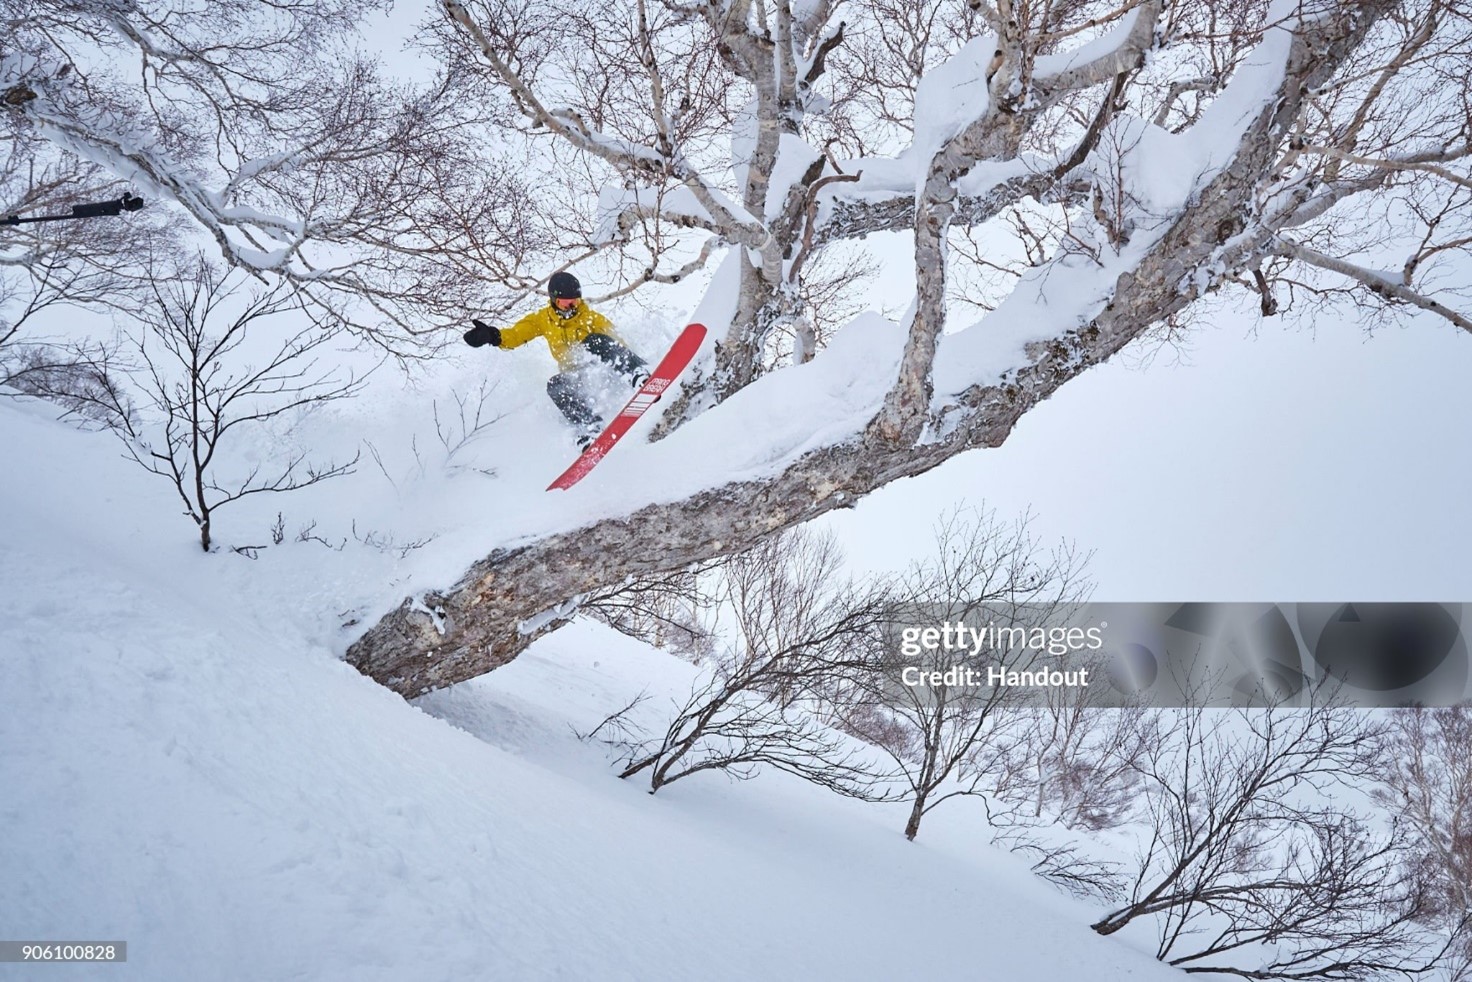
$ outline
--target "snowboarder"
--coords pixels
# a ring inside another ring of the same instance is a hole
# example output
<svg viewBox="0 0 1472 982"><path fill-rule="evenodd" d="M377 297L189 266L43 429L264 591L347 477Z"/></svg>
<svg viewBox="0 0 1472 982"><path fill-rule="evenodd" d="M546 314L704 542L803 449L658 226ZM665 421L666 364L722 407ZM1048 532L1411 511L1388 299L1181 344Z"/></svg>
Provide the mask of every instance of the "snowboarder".
<svg viewBox="0 0 1472 982"><path fill-rule="evenodd" d="M548 281L549 305L528 314L504 331L472 318L473 329L464 334L466 343L476 348L487 344L511 350L540 336L545 339L561 370L547 382L547 394L570 422L579 430L578 445L585 448L602 430L605 423L592 406L591 391L595 384L594 373L611 369L627 378L637 390L649 376L646 361L631 351L614 330L610 320L583 302L580 281L569 272L556 272Z"/></svg>

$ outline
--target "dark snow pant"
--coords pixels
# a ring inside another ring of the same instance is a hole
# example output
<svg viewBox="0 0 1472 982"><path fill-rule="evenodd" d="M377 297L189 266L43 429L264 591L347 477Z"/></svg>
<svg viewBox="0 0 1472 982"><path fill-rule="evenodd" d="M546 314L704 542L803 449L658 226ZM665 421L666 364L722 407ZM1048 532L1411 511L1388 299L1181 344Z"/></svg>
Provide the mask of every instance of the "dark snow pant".
<svg viewBox="0 0 1472 982"><path fill-rule="evenodd" d="M593 408L586 387L586 378L582 371L574 370L557 373L547 383L547 394L570 422L577 426L587 428L602 421ZM646 362L628 349L604 334L595 333L590 335L581 343L584 348L602 362L633 381L646 371Z"/></svg>

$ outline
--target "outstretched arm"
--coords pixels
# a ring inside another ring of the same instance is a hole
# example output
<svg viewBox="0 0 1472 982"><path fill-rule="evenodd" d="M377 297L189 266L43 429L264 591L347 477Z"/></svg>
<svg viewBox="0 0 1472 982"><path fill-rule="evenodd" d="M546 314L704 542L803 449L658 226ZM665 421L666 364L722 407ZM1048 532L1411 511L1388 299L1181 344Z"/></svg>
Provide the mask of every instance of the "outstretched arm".
<svg viewBox="0 0 1472 982"><path fill-rule="evenodd" d="M464 335L465 342L473 347L479 347L487 344L507 349L516 348L542 334L542 317L540 312L535 311L524 316L509 328L502 330L476 319L472 320L474 327Z"/></svg>

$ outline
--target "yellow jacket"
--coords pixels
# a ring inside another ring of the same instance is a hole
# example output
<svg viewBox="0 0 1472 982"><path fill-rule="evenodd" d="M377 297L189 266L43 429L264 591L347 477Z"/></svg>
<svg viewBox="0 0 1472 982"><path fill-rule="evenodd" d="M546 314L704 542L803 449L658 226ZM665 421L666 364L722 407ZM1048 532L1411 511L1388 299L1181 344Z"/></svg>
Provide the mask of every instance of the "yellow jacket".
<svg viewBox="0 0 1472 982"><path fill-rule="evenodd" d="M513 325L501 331L501 348L512 349L528 342L539 336L545 338L552 354L561 369L566 371L577 367L578 363L573 349L593 333L605 334L623 346L623 340L615 332L609 319L592 309L584 302L579 304L574 315L563 319L550 303L524 316Z"/></svg>

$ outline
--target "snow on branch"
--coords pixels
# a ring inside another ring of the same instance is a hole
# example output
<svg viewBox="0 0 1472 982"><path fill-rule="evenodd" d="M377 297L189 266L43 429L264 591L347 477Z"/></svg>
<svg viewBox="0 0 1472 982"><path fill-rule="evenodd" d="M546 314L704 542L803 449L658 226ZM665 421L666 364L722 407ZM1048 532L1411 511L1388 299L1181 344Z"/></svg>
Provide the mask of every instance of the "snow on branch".
<svg viewBox="0 0 1472 982"><path fill-rule="evenodd" d="M1062 182L1064 175L1057 166L1044 166L1027 159L1017 159L988 166L978 166L965 178L958 182L952 223L956 225L983 225L1011 206L1028 198L1053 200L1078 199L1079 186ZM872 233L908 231L913 228L916 205L914 192L869 191L864 174L854 175L853 183L820 195L814 240L819 246L840 240L861 238Z"/></svg>
<svg viewBox="0 0 1472 982"><path fill-rule="evenodd" d="M1120 20L1111 32L1064 54L1039 56L1034 63L1033 81L1041 101L1048 102L1063 93L1101 84L1138 65L1142 53L1150 47L1162 6L1159 0L1133 0L1109 16ZM1079 30L1098 24L1086 22Z"/></svg>
<svg viewBox="0 0 1472 982"><path fill-rule="evenodd" d="M605 188L600 195L597 207L602 233L612 239L626 238L632 223L648 219L665 222L681 227L702 229L714 233L721 232L721 224L687 187L679 186L669 189L647 187ZM718 191L721 200L735 210L740 208Z"/></svg>
<svg viewBox="0 0 1472 982"><path fill-rule="evenodd" d="M1144 52L1151 46L1162 5L1156 0L1134 0L1107 14L1087 20L1067 31L1015 37L978 36L920 79L915 92L913 145L893 157L867 157L845 162L846 170L865 172L865 181L835 191L832 212L841 225L827 235L845 237L889 228L926 182L925 172L945 152L944 173L962 195L986 195L999 177L975 175L978 164L989 160L996 166L1027 157L1016 153L1023 134L1042 113L1067 95L1109 81L1137 66ZM1111 32L1066 53L1023 58L1022 48L1056 40L1118 20ZM1041 194L1047 183L1035 174L1028 179L1017 177L1018 198ZM954 215L952 221L984 221L997 213L989 208L972 210L980 217ZM1032 159L1026 169L1033 171L1050 170L1054 167ZM1019 50L1008 56L1008 46Z"/></svg>
<svg viewBox="0 0 1472 982"><path fill-rule="evenodd" d="M225 257L235 265L245 266L258 272L284 269L304 238L303 222L244 209L232 209L233 215L221 206L223 195L205 190L194 177L163 156L148 136L124 125L121 119L76 118L54 108L46 99L29 103L26 114L54 141L77 155L124 177L155 195L163 195L177 202L212 235ZM286 238L287 244L267 253L263 235ZM238 230L245 244L236 243L228 232Z"/></svg>
<svg viewBox="0 0 1472 982"><path fill-rule="evenodd" d="M928 117L935 113L916 90L916 148L936 146L917 185L915 262L918 297L900 370L871 431L890 443L902 443L918 439L930 407L937 345L945 322L946 239L956 212L957 182L982 160L1016 157L1022 135L1042 111L1070 91L1103 81L1136 63L1153 40L1154 24L1162 9L1158 0L1145 0L1104 40L1083 46L1088 58L1077 65L1071 58L1043 77L1052 80L1032 93L1025 83L1019 39L1005 29L997 40L997 59L983 61L985 47L972 40L953 60L957 66L945 75L972 92L985 82L986 99L977 98L959 118L943 118L921 127L922 109ZM1045 61L1044 72L1056 67Z"/></svg>
<svg viewBox="0 0 1472 982"><path fill-rule="evenodd" d="M1358 9L1299 25L1285 20L1287 3L1279 1L1278 27L1269 29L1253 54L1193 128L1174 135L1137 120L1127 123L1136 134L1122 150L1121 175L1138 201L1149 202L1153 223L1138 227L1125 246L1088 255L1066 252L1031 274L981 326L947 337L936 373L937 413L949 419L935 431L945 435L967 415L959 406L979 407L998 379L1009 390L1013 381L1032 376L1029 384L1049 384L1033 374L1049 361L1048 373L1072 374L1110 354L1127 340L1118 333L1122 325L1160 321L1221 281L1230 269L1253 264L1272 248L1261 224L1251 224L1256 192L1311 87L1329 76L1362 39L1372 19ZM1384 5L1371 0L1361 6L1372 12Z"/></svg>

